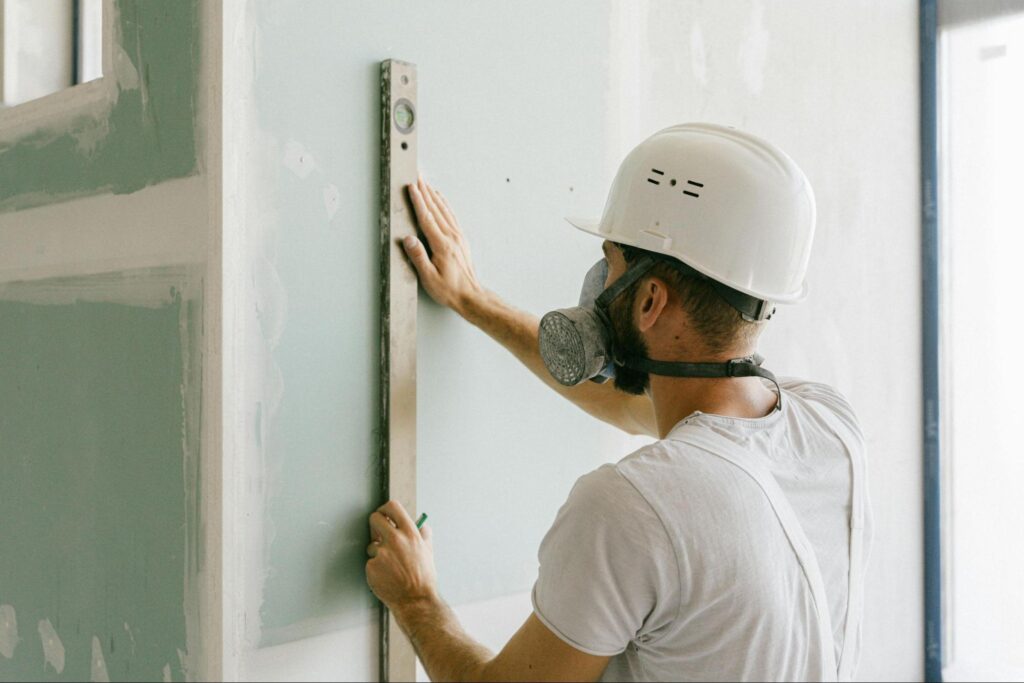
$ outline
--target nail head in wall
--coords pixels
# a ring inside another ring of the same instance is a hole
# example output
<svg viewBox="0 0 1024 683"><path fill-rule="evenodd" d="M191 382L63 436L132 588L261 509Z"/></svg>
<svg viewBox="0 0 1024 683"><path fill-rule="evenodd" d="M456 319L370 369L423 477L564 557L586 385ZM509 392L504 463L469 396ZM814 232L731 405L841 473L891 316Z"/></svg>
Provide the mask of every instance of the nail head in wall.
<svg viewBox="0 0 1024 683"><path fill-rule="evenodd" d="M328 184L323 191L323 200L329 221L335 216L340 204L340 193L337 187L332 184Z"/></svg>
<svg viewBox="0 0 1024 683"><path fill-rule="evenodd" d="M286 143L284 151L283 162L285 166L301 179L305 179L316 167L316 162L312 155L306 150L302 144L292 140Z"/></svg>

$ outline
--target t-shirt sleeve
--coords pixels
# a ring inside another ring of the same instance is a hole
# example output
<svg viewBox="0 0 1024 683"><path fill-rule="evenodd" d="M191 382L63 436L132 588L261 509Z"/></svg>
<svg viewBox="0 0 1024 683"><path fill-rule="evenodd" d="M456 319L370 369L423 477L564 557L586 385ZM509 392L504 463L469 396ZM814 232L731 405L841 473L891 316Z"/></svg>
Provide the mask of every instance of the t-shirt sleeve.
<svg viewBox="0 0 1024 683"><path fill-rule="evenodd" d="M580 651L599 656L611 656L621 653L645 628L645 623L652 614L669 612L666 604L658 605L677 593L665 584L678 578L675 554L661 521L644 498L612 465L606 465L578 480L541 545L539 552L540 569L532 596L535 614L558 637Z"/></svg>
<svg viewBox="0 0 1024 683"><path fill-rule="evenodd" d="M780 383L783 388L796 394L807 400L823 407L843 425L857 442L863 443L864 437L858 418L851 404L838 390L826 384L801 380L793 378L781 378Z"/></svg>

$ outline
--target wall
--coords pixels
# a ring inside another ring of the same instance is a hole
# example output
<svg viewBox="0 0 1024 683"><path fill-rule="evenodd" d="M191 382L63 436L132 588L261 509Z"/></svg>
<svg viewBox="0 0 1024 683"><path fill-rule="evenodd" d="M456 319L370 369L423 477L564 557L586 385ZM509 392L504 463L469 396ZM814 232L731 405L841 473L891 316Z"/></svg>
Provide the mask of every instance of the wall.
<svg viewBox="0 0 1024 683"><path fill-rule="evenodd" d="M1024 475L1016 429L990 418L1015 403L1015 373L993 372L989 360L1006 354L1007 341L1022 338L1024 325L1019 316L1006 314L1019 281L1019 255L1024 244L1020 230L1024 217L1018 194L1024 175L1017 160L1024 145L1024 134L1017 123L1024 117L1024 95L1014 86L1024 73L1024 3L1017 3L1015 15L997 15L985 21L948 15L959 7L947 2L942 35L942 143L947 151L943 165L944 301L945 324L941 346L944 354L944 556L944 677L948 680L1018 680L1024 677L1024 625L1019 617L1024 608L1024 590L1015 571L1024 561L1024 546L1018 523L1024 509L1017 485Z"/></svg>
<svg viewBox="0 0 1024 683"><path fill-rule="evenodd" d="M225 577L238 589L226 599L225 675L246 678L366 679L375 676L376 612L360 580L365 515L377 502L373 442L376 396L377 63L392 56L418 63L420 81L420 160L425 173L447 193L465 226L483 282L518 305L539 313L575 300L583 272L599 256L598 245L561 222L564 215L598 213L617 163L628 149L657 128L681 121L708 120L736 125L778 142L805 168L817 192L820 223L810 278L812 297L801 307L784 310L773 324L764 349L774 370L835 383L859 409L869 441L877 534L869 581L862 679L910 680L922 676L919 436L916 4L909 2L678 3L634 2L365 4L309 1L300 13L266 0L238 0L225 6L225 311L225 362L239 381L225 397L225 417L233 426L226 452L226 511ZM595 423L549 393L484 336L424 299L420 308L419 380L420 502L434 523L442 591L469 616L486 603L495 609L493 643L515 630L535 569L536 546L576 476L621 456L637 443ZM328 567L344 579L335 585L323 575Z"/></svg>
<svg viewBox="0 0 1024 683"><path fill-rule="evenodd" d="M0 680L182 680L188 677L220 677L219 459L219 286L218 208L219 152L213 92L219 92L219 12L214 3L151 3L111 0L104 3L104 78L0 111L0 398L4 408L0 435L3 523L0 534Z"/></svg>

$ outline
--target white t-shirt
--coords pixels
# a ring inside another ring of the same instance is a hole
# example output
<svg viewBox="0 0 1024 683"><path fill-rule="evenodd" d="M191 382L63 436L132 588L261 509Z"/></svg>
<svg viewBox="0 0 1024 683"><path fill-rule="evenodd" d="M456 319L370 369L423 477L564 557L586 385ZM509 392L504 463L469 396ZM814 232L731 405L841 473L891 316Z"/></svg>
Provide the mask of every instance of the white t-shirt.
<svg viewBox="0 0 1024 683"><path fill-rule="evenodd" d="M837 661L842 650L847 610L851 493L851 449L864 449L863 437L850 405L828 385L782 379L782 407L762 419L746 419L694 413L677 424L667 438L579 478L539 549L539 576L532 593L536 616L562 640L583 652L612 657L602 680L655 681L821 680L826 674L817 615L806 577L765 494L750 477L733 464L684 443L687 430L712 430L762 458L791 504L817 556L828 598ZM870 517L866 515L865 558L870 541ZM851 653L856 658L861 643L858 631Z"/></svg>

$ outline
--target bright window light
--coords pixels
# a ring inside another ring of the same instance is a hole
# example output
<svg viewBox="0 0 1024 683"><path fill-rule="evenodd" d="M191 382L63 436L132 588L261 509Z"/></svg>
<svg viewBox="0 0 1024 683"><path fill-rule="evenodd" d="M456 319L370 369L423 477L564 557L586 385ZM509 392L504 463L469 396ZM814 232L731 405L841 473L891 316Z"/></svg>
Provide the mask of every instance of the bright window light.
<svg viewBox="0 0 1024 683"><path fill-rule="evenodd" d="M102 76L102 0L0 0L0 103L6 106L17 105Z"/></svg>

